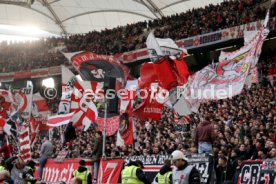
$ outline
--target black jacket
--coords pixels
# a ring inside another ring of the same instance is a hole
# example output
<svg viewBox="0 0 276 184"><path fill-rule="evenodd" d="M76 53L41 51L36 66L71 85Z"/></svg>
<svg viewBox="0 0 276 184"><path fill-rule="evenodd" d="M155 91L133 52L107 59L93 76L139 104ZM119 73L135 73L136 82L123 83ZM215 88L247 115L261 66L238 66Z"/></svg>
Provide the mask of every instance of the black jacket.
<svg viewBox="0 0 276 184"><path fill-rule="evenodd" d="M165 165L160 169L159 173L162 175L166 174L168 172L172 171L171 167ZM170 175L169 180L170 178L170 183L172 184L172 175ZM158 184L158 177L156 177L155 180Z"/></svg>
<svg viewBox="0 0 276 184"><path fill-rule="evenodd" d="M88 170L87 169L86 167L79 166L78 171L78 172L82 173ZM92 184L92 180L91 173L89 173L87 177L87 180L88 184Z"/></svg>
<svg viewBox="0 0 276 184"><path fill-rule="evenodd" d="M98 138L97 138L94 143L92 154L92 161L98 161L102 156L102 151L103 141L102 137Z"/></svg>
<svg viewBox="0 0 276 184"><path fill-rule="evenodd" d="M223 167L219 166L216 168L216 172L217 182L215 183L220 184L224 183L224 182L226 179L226 167Z"/></svg>
<svg viewBox="0 0 276 184"><path fill-rule="evenodd" d="M17 156L12 156L14 157L11 157L5 161L5 166L9 172L10 171L11 171L13 167L14 166L12 162L18 158Z"/></svg>
<svg viewBox="0 0 276 184"><path fill-rule="evenodd" d="M68 142L72 140L76 139L76 134L74 126L73 127L72 123L69 123L66 127L64 134L65 142Z"/></svg>

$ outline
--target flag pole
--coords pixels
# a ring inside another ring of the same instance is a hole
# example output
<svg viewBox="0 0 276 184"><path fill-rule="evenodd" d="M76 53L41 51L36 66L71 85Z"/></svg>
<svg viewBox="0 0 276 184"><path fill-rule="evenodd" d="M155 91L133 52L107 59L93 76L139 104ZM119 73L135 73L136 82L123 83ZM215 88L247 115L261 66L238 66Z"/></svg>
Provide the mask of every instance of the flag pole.
<svg viewBox="0 0 276 184"><path fill-rule="evenodd" d="M104 95L105 108L103 109L105 109L104 114L104 124L103 139L103 145L102 152L103 152L102 156L105 157L106 157L105 151L106 137L106 132L107 118L107 112L108 102L106 98L106 95Z"/></svg>

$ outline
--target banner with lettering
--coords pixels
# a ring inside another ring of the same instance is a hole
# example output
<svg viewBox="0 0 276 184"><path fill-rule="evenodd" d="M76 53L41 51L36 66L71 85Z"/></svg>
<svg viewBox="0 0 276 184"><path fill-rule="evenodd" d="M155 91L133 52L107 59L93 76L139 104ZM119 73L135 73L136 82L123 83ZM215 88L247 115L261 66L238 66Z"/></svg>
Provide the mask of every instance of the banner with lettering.
<svg viewBox="0 0 276 184"><path fill-rule="evenodd" d="M78 169L79 165L79 162L81 158L76 158L78 159L65 159L62 163L58 162L56 162L52 159L48 159L47 162L44 167L43 172L42 181L46 182L47 183L61 182L62 181L68 183L69 183L72 178L72 175L75 170ZM86 160L86 167L92 174L92 162L88 160ZM35 178L39 177L38 176L38 169L36 169L35 172Z"/></svg>
<svg viewBox="0 0 276 184"><path fill-rule="evenodd" d="M194 155L187 155L188 161L189 164L194 166L199 172L201 176L201 184L205 184L210 183L210 184L214 183L214 174L215 176L214 168L213 157L207 154L196 154Z"/></svg>
<svg viewBox="0 0 276 184"><path fill-rule="evenodd" d="M113 160L101 160L98 173L98 179L97 184L117 184L124 164L124 160L122 159L115 159Z"/></svg>
<svg viewBox="0 0 276 184"><path fill-rule="evenodd" d="M237 181L234 183L239 184L275 184L276 178L276 160L274 159L270 159L266 160L249 160L242 162L242 163L239 175Z"/></svg>
<svg viewBox="0 0 276 184"><path fill-rule="evenodd" d="M25 119L29 120L31 115L32 107L33 89L33 85L31 81L27 81L27 85L25 88L19 89L10 89L12 94L13 94L14 100L14 107L13 107L16 112L20 112L22 117Z"/></svg>

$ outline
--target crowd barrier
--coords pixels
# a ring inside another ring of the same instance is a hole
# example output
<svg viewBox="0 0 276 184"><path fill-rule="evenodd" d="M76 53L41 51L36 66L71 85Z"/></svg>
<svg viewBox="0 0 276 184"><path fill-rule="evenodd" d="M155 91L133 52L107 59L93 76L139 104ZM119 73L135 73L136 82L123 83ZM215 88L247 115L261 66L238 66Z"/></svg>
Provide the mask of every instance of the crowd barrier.
<svg viewBox="0 0 276 184"><path fill-rule="evenodd" d="M141 160L144 164L144 171L150 181L152 182L162 166L165 159L169 159L169 156L160 155L158 156L136 156L124 158L112 159L102 159L99 165L98 179L98 183L108 183L113 184L118 183L120 176L121 171L125 164L129 163L130 160ZM237 180L233 182L236 184L276 184L276 160L266 159L268 160L248 160L243 162L240 169ZM63 181L68 183L72 177L73 171L77 169L79 165L79 161L81 158L76 159L66 159L62 162L57 162L53 159L49 159L45 165L42 179L43 181L53 183ZM215 183L215 177L213 157L212 155L202 154L197 154L188 156L188 163L193 165L197 168L201 175L201 184L211 184ZM88 170L92 171L92 166L93 164L91 160L85 159ZM36 172L36 178L37 176L37 170Z"/></svg>

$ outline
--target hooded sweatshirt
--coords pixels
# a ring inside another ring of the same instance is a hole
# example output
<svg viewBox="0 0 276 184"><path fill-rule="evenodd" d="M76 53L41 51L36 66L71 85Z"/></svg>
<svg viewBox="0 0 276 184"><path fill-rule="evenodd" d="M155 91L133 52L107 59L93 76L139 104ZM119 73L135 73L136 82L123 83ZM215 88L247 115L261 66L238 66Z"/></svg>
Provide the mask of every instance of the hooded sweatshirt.
<svg viewBox="0 0 276 184"><path fill-rule="evenodd" d="M212 143L216 136L214 132L214 128L212 124L210 123L212 122L208 122L206 121L201 123L200 123L197 128L196 131L196 135L195 139L196 143L203 142L205 142Z"/></svg>

